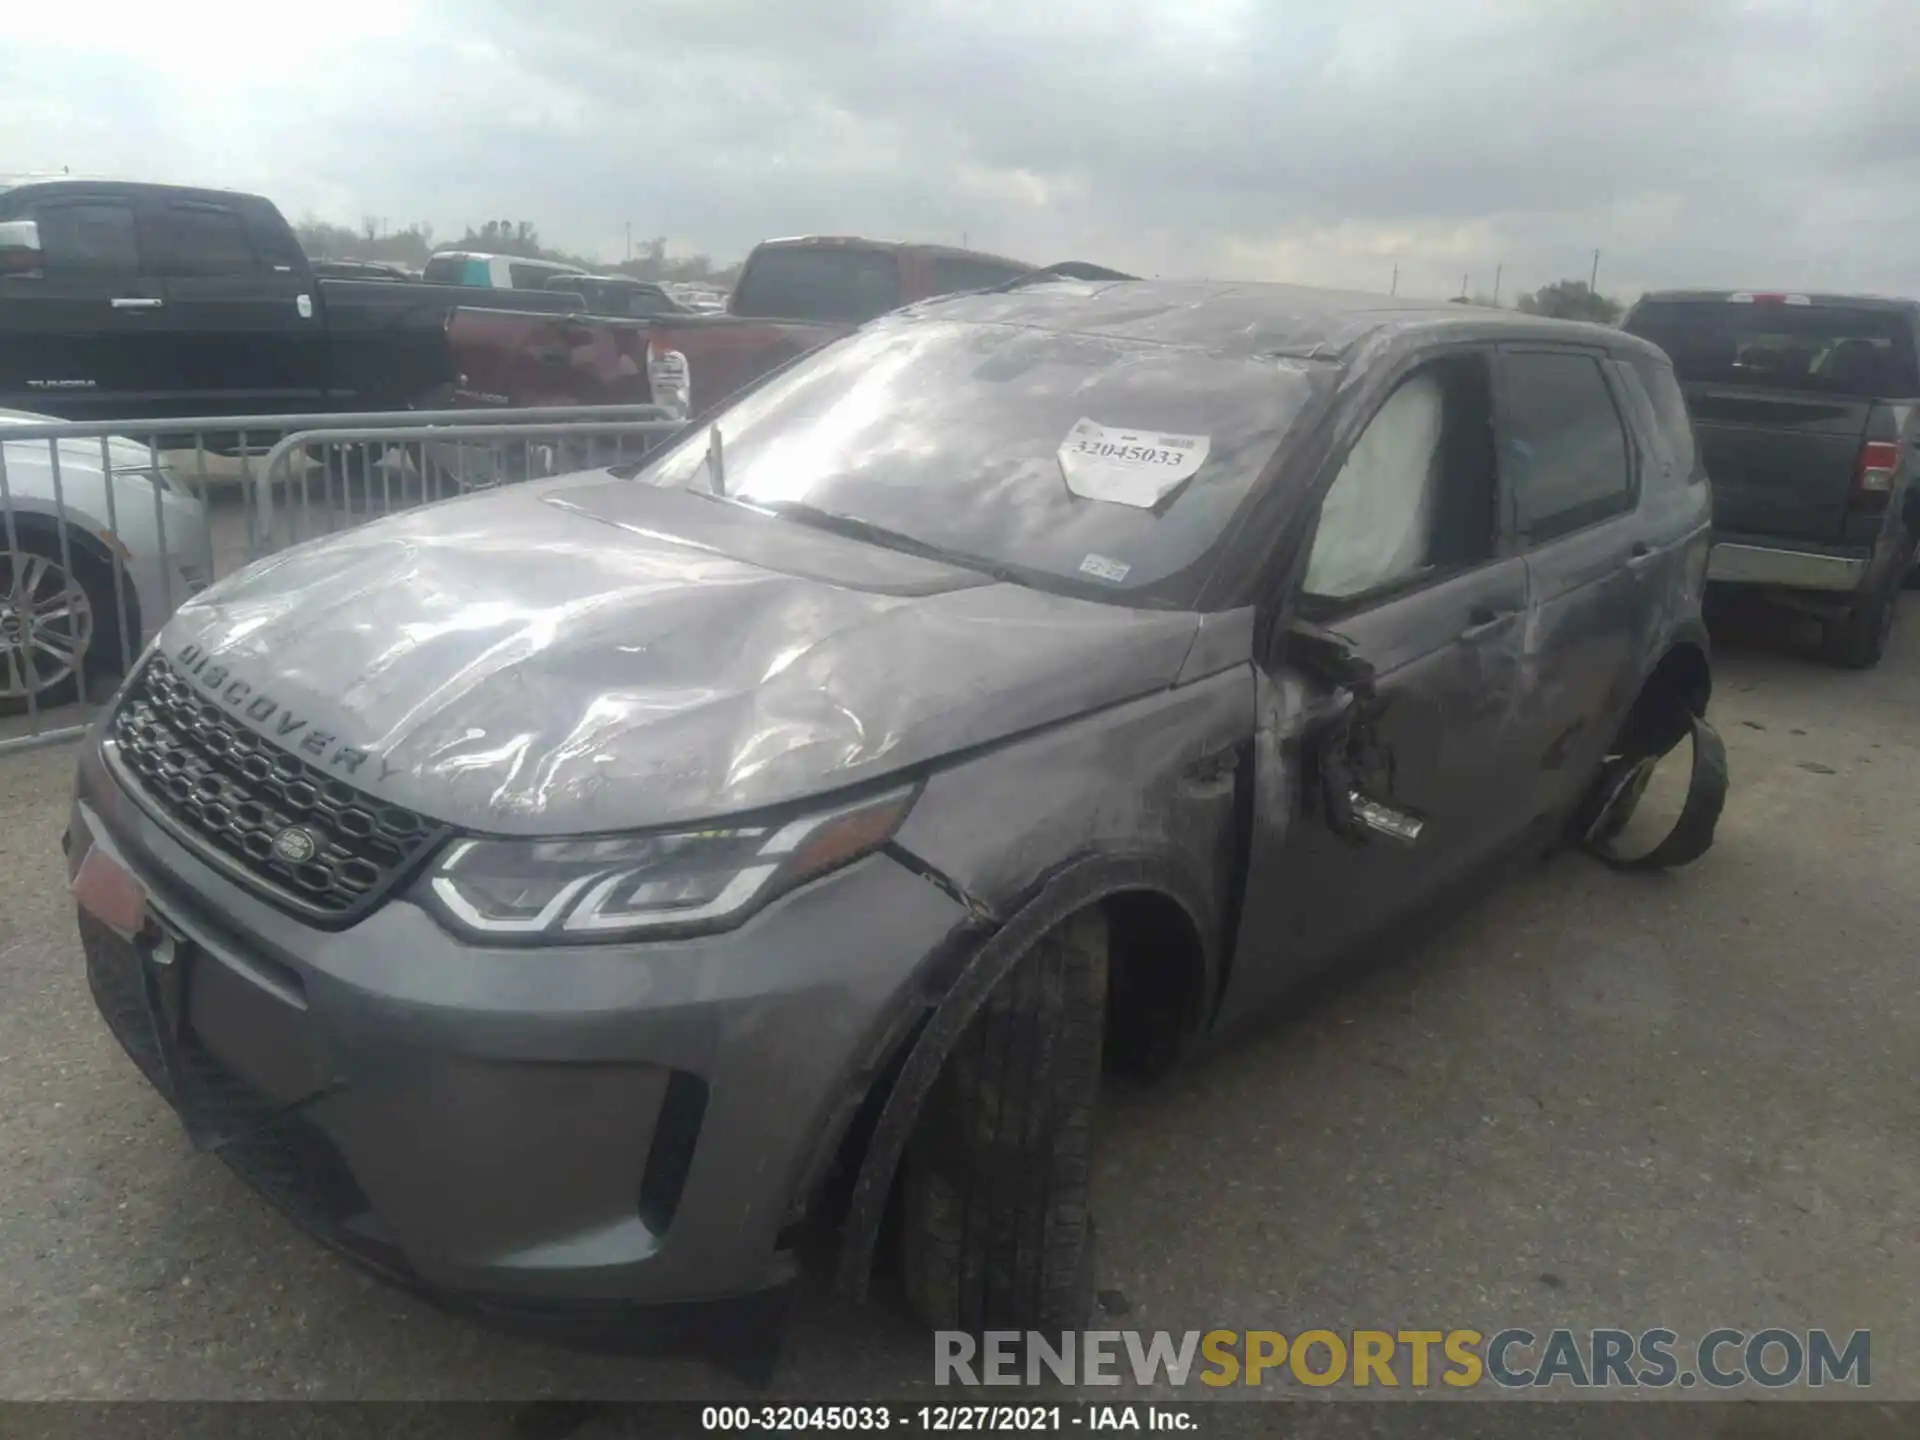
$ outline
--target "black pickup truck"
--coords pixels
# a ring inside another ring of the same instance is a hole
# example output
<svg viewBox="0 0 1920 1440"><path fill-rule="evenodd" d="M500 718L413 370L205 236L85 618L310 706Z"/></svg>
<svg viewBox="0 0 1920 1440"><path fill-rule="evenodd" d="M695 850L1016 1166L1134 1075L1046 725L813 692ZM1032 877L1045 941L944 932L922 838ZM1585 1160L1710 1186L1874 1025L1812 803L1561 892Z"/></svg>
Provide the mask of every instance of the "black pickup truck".
<svg viewBox="0 0 1920 1440"><path fill-rule="evenodd" d="M1902 584L1913 561L1920 527L1920 305L1910 300L1781 292L1672 291L1647 294L1628 313L1623 328L1662 347L1674 362L1713 489L1715 535L1708 578L1717 585L1761 592L1822 619L1826 658L1853 669L1874 666L1884 653Z"/></svg>
<svg viewBox="0 0 1920 1440"><path fill-rule="evenodd" d="M253 195L161 185L59 179L0 189L0 407L83 419L399 410L445 395L455 380L446 334L447 314L474 292L452 285L316 277L289 224L270 201ZM530 292L513 297L517 309L565 312L584 308L576 294Z"/></svg>

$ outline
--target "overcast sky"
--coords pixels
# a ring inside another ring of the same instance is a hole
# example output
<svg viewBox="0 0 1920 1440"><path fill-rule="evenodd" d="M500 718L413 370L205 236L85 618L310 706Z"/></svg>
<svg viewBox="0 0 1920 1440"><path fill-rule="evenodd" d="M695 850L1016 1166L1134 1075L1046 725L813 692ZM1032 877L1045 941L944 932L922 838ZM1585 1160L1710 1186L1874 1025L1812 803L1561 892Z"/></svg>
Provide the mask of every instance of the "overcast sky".
<svg viewBox="0 0 1920 1440"><path fill-rule="evenodd" d="M294 7L267 0L15 0L0 27L0 172L52 169L260 190L291 216L430 222L444 238L491 216L534 220L548 244L620 259L626 231L732 259L762 236L824 231L960 241L1038 262L1080 257L1156 274L1281 279L1386 289L1397 263L1403 294L1487 293L1503 262L1502 296L1587 269L1598 246L1602 289L1626 295L1667 283L1920 292L1920 69L1912 5L1891 0L1413 0L401 0L332 0Z"/></svg>

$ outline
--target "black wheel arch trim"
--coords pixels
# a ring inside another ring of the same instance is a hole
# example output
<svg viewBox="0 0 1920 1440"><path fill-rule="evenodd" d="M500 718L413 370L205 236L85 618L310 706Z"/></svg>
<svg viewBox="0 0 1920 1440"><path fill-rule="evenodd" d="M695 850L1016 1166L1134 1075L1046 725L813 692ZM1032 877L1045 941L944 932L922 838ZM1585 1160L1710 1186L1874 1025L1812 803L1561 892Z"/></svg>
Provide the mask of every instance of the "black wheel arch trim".
<svg viewBox="0 0 1920 1440"><path fill-rule="evenodd" d="M1083 857L1059 868L1000 926L984 936L965 961L916 1035L863 1152L841 1229L835 1272L835 1290L855 1303L866 1297L881 1228L897 1171L926 1099L955 1045L992 990L1039 939L1071 914L1117 894L1147 891L1165 896L1183 909L1201 940L1204 1003L1197 1008L1196 1037L1212 1017L1221 970L1219 938L1205 918L1213 909L1185 866L1165 856L1137 852Z"/></svg>

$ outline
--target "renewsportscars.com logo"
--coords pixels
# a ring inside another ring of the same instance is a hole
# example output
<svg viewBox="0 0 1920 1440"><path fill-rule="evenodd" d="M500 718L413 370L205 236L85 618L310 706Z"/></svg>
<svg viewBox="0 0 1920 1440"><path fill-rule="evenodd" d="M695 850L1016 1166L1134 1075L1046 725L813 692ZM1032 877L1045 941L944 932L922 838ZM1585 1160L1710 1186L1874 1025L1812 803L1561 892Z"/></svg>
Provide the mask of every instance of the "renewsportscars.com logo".
<svg viewBox="0 0 1920 1440"><path fill-rule="evenodd" d="M1542 1334L1516 1327L1486 1335L1477 1330L1305 1330L1290 1336L1279 1331L1095 1331L1054 1334L1008 1331L934 1333L935 1384L1030 1386L1051 1382L1075 1386L1243 1386L1281 1385L1464 1389L1489 1384L1508 1389L1591 1389L1785 1387L1845 1384L1863 1388L1871 1384L1871 1332L1853 1331L1841 1342L1824 1329L1797 1331L1776 1327L1750 1331L1719 1327L1686 1344L1672 1329L1555 1329Z"/></svg>

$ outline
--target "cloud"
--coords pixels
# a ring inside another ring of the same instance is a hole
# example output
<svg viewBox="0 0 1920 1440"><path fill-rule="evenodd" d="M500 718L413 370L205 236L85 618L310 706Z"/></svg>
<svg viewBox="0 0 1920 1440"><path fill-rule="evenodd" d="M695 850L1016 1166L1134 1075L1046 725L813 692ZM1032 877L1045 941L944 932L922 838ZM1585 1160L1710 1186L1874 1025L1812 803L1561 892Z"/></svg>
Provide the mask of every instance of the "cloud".
<svg viewBox="0 0 1920 1440"><path fill-rule="evenodd" d="M431 221L443 234L492 216L535 219L549 242L617 257L625 229L730 257L765 235L833 230L967 241L1039 261L1077 256L1161 274L1232 274L1384 288L1398 265L1403 293L1487 291L1501 265L1503 294L1585 272L1599 248L1603 288L1715 283L1920 291L1920 255L1909 242L1920 200L1920 87L1903 49L1910 9L1882 0L1833 7L1782 0L1426 0L1108 0L813 0L802 6L747 0L474 0L455 8L396 0L340 0L295 22L234 0L163 7L79 0L13 20L0 66L0 153L37 164L258 188L293 213Z"/></svg>

